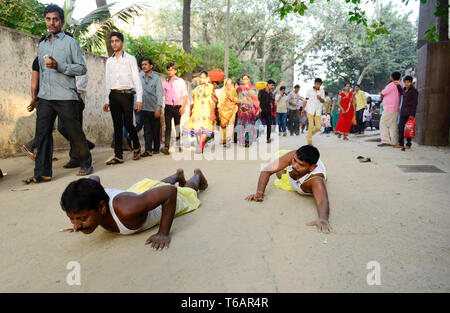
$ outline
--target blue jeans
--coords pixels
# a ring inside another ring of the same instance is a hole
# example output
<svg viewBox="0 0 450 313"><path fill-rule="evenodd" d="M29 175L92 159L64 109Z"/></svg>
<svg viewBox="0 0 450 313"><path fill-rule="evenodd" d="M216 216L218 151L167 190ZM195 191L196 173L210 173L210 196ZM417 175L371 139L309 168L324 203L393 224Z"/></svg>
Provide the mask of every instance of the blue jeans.
<svg viewBox="0 0 450 313"><path fill-rule="evenodd" d="M287 117L287 113L277 113L276 115L277 121L278 126L279 124L279 132L286 132Z"/></svg>

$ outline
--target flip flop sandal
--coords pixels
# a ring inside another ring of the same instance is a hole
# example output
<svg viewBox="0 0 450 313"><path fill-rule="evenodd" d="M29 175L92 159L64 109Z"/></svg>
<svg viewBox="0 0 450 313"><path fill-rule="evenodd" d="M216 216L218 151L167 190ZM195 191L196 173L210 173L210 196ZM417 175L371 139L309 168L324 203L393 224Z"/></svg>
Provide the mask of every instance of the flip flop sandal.
<svg viewBox="0 0 450 313"><path fill-rule="evenodd" d="M28 185L29 184L37 184L42 183L49 182L53 179L46 179L41 176L37 177L31 177L24 180L23 181L24 183Z"/></svg>
<svg viewBox="0 0 450 313"><path fill-rule="evenodd" d="M93 168L91 165L91 167L84 169L80 169L79 174L78 172L77 176L85 176L89 175L93 173Z"/></svg>
<svg viewBox="0 0 450 313"><path fill-rule="evenodd" d="M35 161L35 155L31 149L29 149L25 144L24 146L23 144L22 149L31 160Z"/></svg>
<svg viewBox="0 0 450 313"><path fill-rule="evenodd" d="M359 157L355 158L359 160L360 159L364 159L364 157L362 156L357 156Z"/></svg>
<svg viewBox="0 0 450 313"><path fill-rule="evenodd" d="M124 161L118 158L114 157L111 159L106 161L106 165L111 165L120 164L124 163Z"/></svg>
<svg viewBox="0 0 450 313"><path fill-rule="evenodd" d="M137 151L133 150L133 160L139 160L141 156L141 150L140 148L135 150L139 150Z"/></svg>
<svg viewBox="0 0 450 313"><path fill-rule="evenodd" d="M154 154L151 152L145 151L142 155L141 153L141 157L146 157L151 156Z"/></svg>
<svg viewBox="0 0 450 313"><path fill-rule="evenodd" d="M363 158L365 159L360 159L360 162L363 163L371 162L371 159L369 158Z"/></svg>

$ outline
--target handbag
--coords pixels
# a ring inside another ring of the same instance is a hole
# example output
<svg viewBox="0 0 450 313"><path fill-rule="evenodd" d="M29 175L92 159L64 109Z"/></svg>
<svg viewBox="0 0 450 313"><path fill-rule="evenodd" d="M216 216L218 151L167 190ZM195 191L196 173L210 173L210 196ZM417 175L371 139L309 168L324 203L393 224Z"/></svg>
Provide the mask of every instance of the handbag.
<svg viewBox="0 0 450 313"><path fill-rule="evenodd" d="M355 125L356 127L357 123L356 117L354 114L352 120L352 125Z"/></svg>
<svg viewBox="0 0 450 313"><path fill-rule="evenodd" d="M416 122L414 116L413 118L409 118L405 125L404 132L404 138L408 138L413 139L415 138L415 126Z"/></svg>

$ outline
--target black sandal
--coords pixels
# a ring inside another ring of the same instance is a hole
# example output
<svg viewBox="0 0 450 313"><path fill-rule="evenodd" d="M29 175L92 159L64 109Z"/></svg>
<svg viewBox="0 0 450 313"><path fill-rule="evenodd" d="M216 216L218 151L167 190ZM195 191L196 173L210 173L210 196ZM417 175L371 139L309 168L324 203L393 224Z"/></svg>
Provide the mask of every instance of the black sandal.
<svg viewBox="0 0 450 313"><path fill-rule="evenodd" d="M139 160L141 156L141 149L140 147L134 150L133 151L133 160Z"/></svg>
<svg viewBox="0 0 450 313"><path fill-rule="evenodd" d="M29 184L37 184L42 183L49 182L53 179L43 178L42 176L36 177L33 176L33 177L28 178L23 180L24 183L28 185Z"/></svg>
<svg viewBox="0 0 450 313"><path fill-rule="evenodd" d="M141 153L141 157L146 157L154 155L153 154L153 153L149 151L145 151L142 155Z"/></svg>
<svg viewBox="0 0 450 313"><path fill-rule="evenodd" d="M106 161L106 165L111 165L120 164L124 163L124 161L116 157L114 157L111 159Z"/></svg>
<svg viewBox="0 0 450 313"><path fill-rule="evenodd" d="M89 175L93 173L93 168L92 166L88 168L83 168L78 172L77 176L85 176Z"/></svg>

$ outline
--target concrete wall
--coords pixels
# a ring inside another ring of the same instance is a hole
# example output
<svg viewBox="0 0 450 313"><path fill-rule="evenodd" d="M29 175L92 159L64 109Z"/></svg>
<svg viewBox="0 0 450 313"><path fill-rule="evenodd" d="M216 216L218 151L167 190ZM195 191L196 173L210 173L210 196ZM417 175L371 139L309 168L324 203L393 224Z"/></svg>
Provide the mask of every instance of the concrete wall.
<svg viewBox="0 0 450 313"><path fill-rule="evenodd" d="M418 75L417 80L417 87L419 94L418 105L416 113L416 137L415 141L422 145L443 146L449 145L450 107L450 61L450 41L427 43L419 49Z"/></svg>
<svg viewBox="0 0 450 313"><path fill-rule="evenodd" d="M0 45L2 49L2 55L0 62L0 158L22 154L20 147L34 137L35 130L36 110L30 114L26 109L31 99L30 91L32 63L37 54L39 37L20 32L0 26ZM105 87L104 74L106 58L95 54L83 52L87 66L89 81L87 89L87 97L83 127L87 138L98 145L111 144L113 129L111 114L103 111L105 95ZM68 143L58 132L53 131L55 149L61 149L68 148ZM187 90L191 90L190 83ZM164 79L165 75L159 74Z"/></svg>

